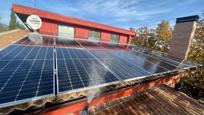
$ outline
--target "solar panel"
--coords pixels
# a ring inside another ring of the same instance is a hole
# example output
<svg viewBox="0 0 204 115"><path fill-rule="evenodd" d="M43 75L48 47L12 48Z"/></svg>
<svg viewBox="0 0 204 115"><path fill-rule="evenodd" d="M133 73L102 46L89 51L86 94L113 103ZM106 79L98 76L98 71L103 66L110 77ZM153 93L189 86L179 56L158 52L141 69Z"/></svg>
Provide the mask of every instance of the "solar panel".
<svg viewBox="0 0 204 115"><path fill-rule="evenodd" d="M153 51L133 46L129 46L126 44L112 44L100 42L94 42L86 40L77 39L77 40L62 39L55 36L44 36L37 42L27 37L6 48L0 52L0 107L7 105L10 103L20 103L30 101L34 99L39 99L60 94L68 93L72 91L79 91L86 88L92 88L96 86L102 86L132 79L139 79L143 77L151 76L168 72L172 72L179 69L190 67L191 63L182 63L174 57L163 54L159 55Z"/></svg>
<svg viewBox="0 0 204 115"><path fill-rule="evenodd" d="M30 101L36 98L40 98L42 96L48 96L54 95L53 78L53 47L40 47L24 45L15 44L8 47L0 52L0 106L4 106L10 103L13 103L24 102L25 100Z"/></svg>
<svg viewBox="0 0 204 115"><path fill-rule="evenodd" d="M69 91L70 90L82 88L86 87L91 86L99 85L104 83L117 81L118 80L111 72L106 70L106 68L102 65L88 53L85 50L77 49L57 48L57 56L58 72L59 92Z"/></svg>
<svg viewBox="0 0 204 115"><path fill-rule="evenodd" d="M178 63L171 64L171 62L166 62L164 59L156 58L148 54L138 52L129 50L126 49L128 48L124 45L125 48L121 48L122 46L113 45L105 43L101 43L82 40L75 40L75 48L69 46L73 46L71 42L66 42L62 41L60 42L61 46L57 44L57 59L58 75L59 93L64 92L70 91L76 89L80 89L85 87L89 87L93 86L100 85L107 83L111 83L117 81L125 80L139 77L143 76L147 76L159 73L163 73L171 71L176 70L178 66ZM67 48L62 46L67 46Z"/></svg>

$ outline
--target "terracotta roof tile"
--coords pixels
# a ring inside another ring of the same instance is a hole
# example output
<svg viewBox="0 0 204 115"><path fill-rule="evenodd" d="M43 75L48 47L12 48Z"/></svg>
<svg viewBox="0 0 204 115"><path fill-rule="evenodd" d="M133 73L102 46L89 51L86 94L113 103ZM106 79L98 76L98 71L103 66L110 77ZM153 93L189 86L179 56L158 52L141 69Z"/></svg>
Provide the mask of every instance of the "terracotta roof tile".
<svg viewBox="0 0 204 115"><path fill-rule="evenodd" d="M132 96L124 97L110 102L95 106L89 110L89 114L106 115L110 115L114 114L121 115L136 115L134 114L141 115L149 115L147 114L155 115L159 115L186 114L190 114L197 115L204 114L204 106L198 103L193 99L180 92L176 91L169 87L164 85L161 85L154 88L148 90L141 93L136 94Z"/></svg>
<svg viewBox="0 0 204 115"><path fill-rule="evenodd" d="M25 30L14 30L16 31L6 32L6 34L4 34L0 35L0 49L2 49L6 47L16 41L17 41L23 37L29 34L29 32Z"/></svg>

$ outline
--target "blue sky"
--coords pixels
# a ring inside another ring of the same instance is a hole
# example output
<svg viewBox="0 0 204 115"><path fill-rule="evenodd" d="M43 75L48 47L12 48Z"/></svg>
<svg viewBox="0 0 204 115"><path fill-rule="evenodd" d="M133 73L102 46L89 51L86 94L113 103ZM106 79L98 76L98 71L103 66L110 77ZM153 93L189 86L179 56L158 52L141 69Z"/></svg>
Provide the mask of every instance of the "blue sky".
<svg viewBox="0 0 204 115"><path fill-rule="evenodd" d="M37 8L65 15L84 19L101 23L128 29L130 27L138 28L144 26L155 28L160 21L164 19L168 19L172 27L174 26L175 22L175 18L178 17L198 14L201 15L201 12L204 11L204 0L36 0L36 8ZM0 4L0 15L2 18L0 21L2 23L8 24L9 21L11 4L14 3L20 4L32 7L34 7L33 2L35 0L2 0Z"/></svg>

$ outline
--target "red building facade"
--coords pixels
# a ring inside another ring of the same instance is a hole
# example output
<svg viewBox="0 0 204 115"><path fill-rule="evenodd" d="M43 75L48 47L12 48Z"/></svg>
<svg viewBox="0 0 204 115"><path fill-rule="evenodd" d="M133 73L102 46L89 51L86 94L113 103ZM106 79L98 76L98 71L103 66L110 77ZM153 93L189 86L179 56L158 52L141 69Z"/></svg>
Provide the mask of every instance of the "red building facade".
<svg viewBox="0 0 204 115"><path fill-rule="evenodd" d="M42 25L39 31L41 33L66 36L68 35L74 38L87 39L95 39L95 38L101 41L110 42L112 41L115 42L127 44L125 43L131 43L131 39L137 34L133 31L127 30L98 23L79 19L58 14L45 11L29 7L16 4L13 4L13 9L15 12L23 22L25 22L28 16L32 14L35 14L39 16L42 20Z"/></svg>

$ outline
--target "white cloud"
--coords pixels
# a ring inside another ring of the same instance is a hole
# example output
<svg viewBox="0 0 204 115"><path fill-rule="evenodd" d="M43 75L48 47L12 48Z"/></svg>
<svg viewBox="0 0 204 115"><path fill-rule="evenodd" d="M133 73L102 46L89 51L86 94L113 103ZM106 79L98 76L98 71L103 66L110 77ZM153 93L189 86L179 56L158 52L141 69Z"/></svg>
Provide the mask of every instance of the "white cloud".
<svg viewBox="0 0 204 115"><path fill-rule="evenodd" d="M93 17L104 18L112 18L115 20L113 21L122 22L127 22L139 20L146 20L151 18L156 15L161 14L167 13L171 11L173 9L162 8L162 10L159 6L166 4L166 2L155 2L155 4L153 5L145 5L141 6L140 4L144 2L144 0L85 0L87 1L81 0L74 4L69 4L67 1L67 4L57 4L54 6L49 6L49 4L45 5L47 4L43 4L44 6L46 5L49 10L50 8L52 12L53 11L65 14L66 15L70 15L78 17L82 17L86 19L95 18ZM145 2L146 4L148 3L146 2Z"/></svg>
<svg viewBox="0 0 204 115"><path fill-rule="evenodd" d="M75 0L77 1L67 0L55 1L51 0L48 0L44 1L37 1L37 8L66 15L94 21L99 22L100 22L112 25L122 25L124 26L128 24L132 26L132 24L138 25L143 24L149 24L150 22L155 24L155 21L159 21L162 19L170 16L172 12L176 12L178 7L186 6L191 4L196 1L194 0L187 0L179 2L176 0L166 1L168 0L158 0L154 1L144 0ZM22 3L25 5L32 6L31 0L28 2ZM3 19L2 20L2 21L7 22L9 22ZM22 1L20 0L15 0L18 1ZM50 4L47 3L50 2Z"/></svg>
<svg viewBox="0 0 204 115"><path fill-rule="evenodd" d="M127 21L140 20L144 20L148 19L157 14L159 14L166 13L171 11L171 9L166 9L154 8L154 5L153 8L149 7L150 8L145 8L144 6L140 6L140 2L142 2L142 0L134 1L136 0L111 0L107 1L101 0L94 1L90 0L86 0L85 2L81 3L81 5L79 5L78 12L81 12L83 16L87 17L92 16L103 16L108 17L115 18L119 21L123 22ZM161 3L157 4L160 5L161 5ZM164 4L163 2L162 4ZM76 11L77 13L77 10Z"/></svg>

